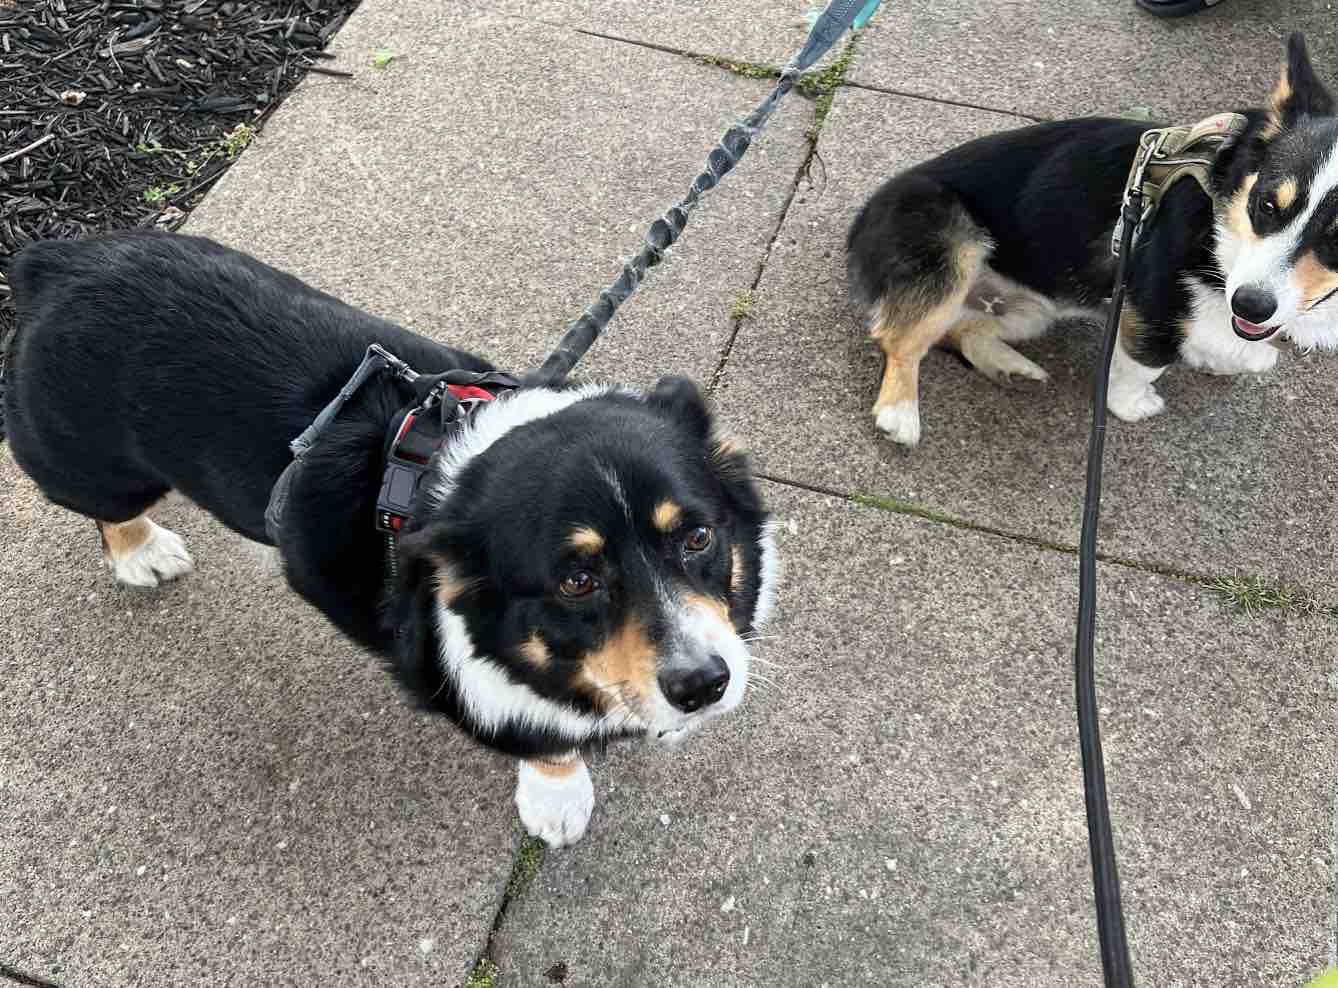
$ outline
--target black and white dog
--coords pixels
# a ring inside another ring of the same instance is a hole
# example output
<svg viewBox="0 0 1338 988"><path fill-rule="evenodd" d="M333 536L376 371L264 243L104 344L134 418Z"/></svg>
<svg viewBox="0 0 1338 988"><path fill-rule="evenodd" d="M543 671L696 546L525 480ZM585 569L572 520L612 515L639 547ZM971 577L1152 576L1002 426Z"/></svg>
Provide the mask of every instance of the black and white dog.
<svg viewBox="0 0 1338 988"><path fill-rule="evenodd" d="M383 538L374 524L390 422L408 402L402 384L384 374L361 387L307 457L292 487L278 546L290 585L354 641L386 658L400 682L428 707L447 715L479 742L520 759L516 800L526 829L556 846L581 838L593 808L593 787L579 750L592 741L634 734L675 741L742 702L749 674L748 635L763 622L773 603L776 556L765 511L744 453L716 432L700 392L687 380L666 378L647 394L606 387L522 388L481 406L434 460L414 518L398 542L399 586L385 588ZM145 588L184 575L193 565L181 538L152 521L147 511L170 490L178 490L244 537L268 544L264 515L273 484L291 460L288 445L339 391L374 342L422 372L489 368L485 362L374 318L242 254L200 238L156 233L126 233L84 240L39 242L18 253L9 276L20 320L5 366L4 407L13 457L53 502L96 521L106 560L120 582Z"/></svg>
<svg viewBox="0 0 1338 988"><path fill-rule="evenodd" d="M917 376L921 359L936 345L950 346L987 377L1046 379L1045 371L1008 345L1040 335L1061 316L1084 312L1110 296L1115 270L1109 247L1131 163L1147 125L1126 119L1074 119L1021 128L972 141L887 181L860 210L848 234L847 255L852 295L868 312L870 332L886 355L885 373L873 411L877 426L897 442L913 446L921 439ZM1338 290L1338 123L1333 99L1314 73L1301 35L1292 35L1280 80L1264 108L1245 111L1246 130L1218 151L1211 174L1211 199L1191 180L1173 185L1131 262L1131 284L1109 382L1108 410L1125 421L1141 420L1164 410L1153 382L1176 360L1217 375L1267 371L1275 365L1282 337L1302 348L1338 348L1338 304L1327 304Z"/></svg>

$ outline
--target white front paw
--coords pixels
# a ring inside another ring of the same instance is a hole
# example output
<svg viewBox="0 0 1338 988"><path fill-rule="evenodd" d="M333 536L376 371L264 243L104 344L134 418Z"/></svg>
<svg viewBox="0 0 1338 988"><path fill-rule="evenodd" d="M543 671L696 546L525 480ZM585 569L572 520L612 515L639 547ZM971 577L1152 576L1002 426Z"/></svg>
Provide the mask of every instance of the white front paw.
<svg viewBox="0 0 1338 988"><path fill-rule="evenodd" d="M543 840L551 847L568 846L577 842L584 834L594 806L594 793L591 777L583 761L577 759L574 767L536 768L530 761L521 760L518 766L518 780L515 798L520 817L528 833ZM565 768L565 774L558 774Z"/></svg>
<svg viewBox="0 0 1338 988"><path fill-rule="evenodd" d="M915 446L920 442L921 431L917 402L911 401L875 408L874 413L877 427L884 432L895 442L909 446Z"/></svg>
<svg viewBox="0 0 1338 988"><path fill-rule="evenodd" d="M110 563L116 579L126 585L142 588L153 588L189 573L193 568L193 562L183 540L177 533L158 525L150 519L145 519L149 534L145 542L125 557Z"/></svg>
<svg viewBox="0 0 1338 988"><path fill-rule="evenodd" d="M1135 389L1112 391L1108 394L1107 409L1118 418L1126 422L1136 422L1156 415L1165 410L1165 401L1150 384L1140 389Z"/></svg>

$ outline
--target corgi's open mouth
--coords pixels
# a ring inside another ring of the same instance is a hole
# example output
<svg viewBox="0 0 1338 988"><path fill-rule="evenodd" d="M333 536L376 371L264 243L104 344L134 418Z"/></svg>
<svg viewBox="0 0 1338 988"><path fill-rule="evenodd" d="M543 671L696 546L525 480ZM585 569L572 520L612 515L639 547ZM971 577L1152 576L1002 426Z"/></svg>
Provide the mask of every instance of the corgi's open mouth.
<svg viewBox="0 0 1338 988"><path fill-rule="evenodd" d="M1279 331L1282 326L1267 327L1252 323L1237 316L1233 316L1232 321L1233 329L1237 336L1250 342L1259 342L1269 338Z"/></svg>

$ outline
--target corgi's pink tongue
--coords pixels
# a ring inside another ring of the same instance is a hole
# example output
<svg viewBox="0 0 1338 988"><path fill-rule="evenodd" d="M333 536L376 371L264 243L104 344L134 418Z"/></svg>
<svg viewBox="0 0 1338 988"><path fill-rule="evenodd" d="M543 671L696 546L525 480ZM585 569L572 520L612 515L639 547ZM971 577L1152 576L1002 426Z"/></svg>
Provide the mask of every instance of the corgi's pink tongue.
<svg viewBox="0 0 1338 988"><path fill-rule="evenodd" d="M1268 338L1277 331L1277 327L1270 328L1258 325L1243 319L1238 316L1233 316L1232 323L1235 333L1240 337L1249 341L1261 341Z"/></svg>

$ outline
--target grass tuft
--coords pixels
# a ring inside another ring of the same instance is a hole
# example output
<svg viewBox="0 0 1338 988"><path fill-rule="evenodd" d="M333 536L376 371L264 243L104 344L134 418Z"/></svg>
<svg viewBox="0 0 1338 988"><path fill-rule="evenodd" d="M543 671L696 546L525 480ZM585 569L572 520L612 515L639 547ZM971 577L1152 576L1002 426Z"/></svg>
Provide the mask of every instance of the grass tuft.
<svg viewBox="0 0 1338 988"><path fill-rule="evenodd" d="M1322 614L1338 617L1338 608L1326 607L1310 592L1304 588L1292 585L1272 583L1261 577L1234 577L1212 578L1206 585L1227 605L1251 618L1270 610L1276 610L1287 616L1306 616Z"/></svg>
<svg viewBox="0 0 1338 988"><path fill-rule="evenodd" d="M751 313L755 300L755 293L750 290L745 290L739 294L735 300L731 309L731 315L734 320L741 320L748 317Z"/></svg>

